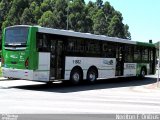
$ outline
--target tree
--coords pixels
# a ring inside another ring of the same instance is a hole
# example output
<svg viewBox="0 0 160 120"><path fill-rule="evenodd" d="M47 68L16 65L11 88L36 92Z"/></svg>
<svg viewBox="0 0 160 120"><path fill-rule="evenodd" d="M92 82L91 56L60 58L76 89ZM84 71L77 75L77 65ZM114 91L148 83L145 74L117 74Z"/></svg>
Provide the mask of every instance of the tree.
<svg viewBox="0 0 160 120"><path fill-rule="evenodd" d="M109 36L125 38L131 39L131 35L129 31L129 26L123 24L123 18L121 13L115 10L113 6L111 6L109 2L107 2L103 3L103 0L96 0L96 2L91 2L90 0L88 4L85 4L84 0L0 0L0 28L3 28L11 25L22 24L26 24L33 25L38 24L47 27L51 27L61 29L66 29L67 27L67 23L69 23L69 29L76 31L83 32L88 32L98 34L108 35ZM1 29L0 32L2 31Z"/></svg>
<svg viewBox="0 0 160 120"><path fill-rule="evenodd" d="M115 11L113 7L111 6L109 2L106 1L103 7L103 12L106 14L104 15L111 16L113 15Z"/></svg>
<svg viewBox="0 0 160 120"><path fill-rule="evenodd" d="M28 3L29 5L34 2L39 6L41 5L41 3L45 0L28 0Z"/></svg>
<svg viewBox="0 0 160 120"><path fill-rule="evenodd" d="M124 24L122 22L122 17L117 14L116 15L115 14L113 18L112 18L108 28L108 35L113 37L126 38L125 36L124 29Z"/></svg>
<svg viewBox="0 0 160 120"><path fill-rule="evenodd" d="M31 10L27 8L26 8L23 13L21 17L20 22L21 24L32 25L34 22L35 24L34 16Z"/></svg>
<svg viewBox="0 0 160 120"><path fill-rule="evenodd" d="M93 16L97 13L98 9L96 7L95 3L91 2L90 0L89 3L86 5L85 10L86 17L85 24L86 28L85 26L86 30L86 32L93 33L94 33L93 26L94 25L93 20Z"/></svg>
<svg viewBox="0 0 160 120"><path fill-rule="evenodd" d="M98 10L98 11L93 17L93 23L94 21L93 29L95 34L100 34L107 35L108 28L107 30L107 28L108 26L104 12L103 13L102 9Z"/></svg>
<svg viewBox="0 0 160 120"><path fill-rule="evenodd" d="M42 10L41 12L40 4L36 2L32 2L30 6L30 8L34 17L34 20L35 24L38 24L38 20L40 19L43 14Z"/></svg>
<svg viewBox="0 0 160 120"><path fill-rule="evenodd" d="M50 11L53 12L54 10L54 8L56 0L44 0L41 4L41 6L40 7L42 12Z"/></svg>
<svg viewBox="0 0 160 120"><path fill-rule="evenodd" d="M96 0L96 4L99 9L103 7L103 1L101 0Z"/></svg>
<svg viewBox="0 0 160 120"><path fill-rule="evenodd" d="M112 18L114 15L115 10L114 9L110 4L109 2L105 2L104 6L103 7L103 12L104 12L108 25L110 23Z"/></svg>
<svg viewBox="0 0 160 120"><path fill-rule="evenodd" d="M84 32L85 30L85 25L86 15L84 10L85 6L85 5L83 0L74 0L73 2L69 3L69 17L68 15L69 19L69 29L76 30L74 31Z"/></svg>
<svg viewBox="0 0 160 120"><path fill-rule="evenodd" d="M58 22L58 21L55 15L50 11L47 11L43 13L43 14L38 22L39 25L42 26L46 27L57 28L56 25Z"/></svg>
<svg viewBox="0 0 160 120"><path fill-rule="evenodd" d="M2 25L5 20L6 20L7 16L7 14L9 11L12 3L11 0L1 0L0 5L0 30L2 27Z"/></svg>
<svg viewBox="0 0 160 120"><path fill-rule="evenodd" d="M56 0L55 5L54 14L56 15L57 19L58 23L57 21L57 26L56 27L60 29L66 29L67 27L67 7L68 5L66 0Z"/></svg>
<svg viewBox="0 0 160 120"><path fill-rule="evenodd" d="M125 34L125 38L127 38L127 39L131 40L131 35L129 31L129 26L126 24L124 27Z"/></svg>
<svg viewBox="0 0 160 120"><path fill-rule="evenodd" d="M20 18L25 8L28 7L28 1L26 0L13 0L12 7L11 7L7 16L6 21L4 21L3 26L4 27L6 27L6 25L9 26L9 25L13 25L20 24Z"/></svg>

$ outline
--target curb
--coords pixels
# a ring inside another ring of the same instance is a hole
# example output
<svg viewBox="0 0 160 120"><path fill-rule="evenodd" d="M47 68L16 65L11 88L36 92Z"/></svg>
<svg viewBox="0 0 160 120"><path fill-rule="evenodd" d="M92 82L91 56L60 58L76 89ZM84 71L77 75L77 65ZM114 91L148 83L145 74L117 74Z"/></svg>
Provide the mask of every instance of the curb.
<svg viewBox="0 0 160 120"><path fill-rule="evenodd" d="M158 83L152 83L154 84L145 85L144 88L152 90L160 90L160 83L156 84Z"/></svg>
<svg viewBox="0 0 160 120"><path fill-rule="evenodd" d="M158 87L153 84L148 84L150 85L137 86L132 88L132 91L142 93L140 92L148 93L157 92L155 93L160 93L160 87L156 88Z"/></svg>
<svg viewBox="0 0 160 120"><path fill-rule="evenodd" d="M0 81L4 81L9 79L2 77L1 78L0 76Z"/></svg>

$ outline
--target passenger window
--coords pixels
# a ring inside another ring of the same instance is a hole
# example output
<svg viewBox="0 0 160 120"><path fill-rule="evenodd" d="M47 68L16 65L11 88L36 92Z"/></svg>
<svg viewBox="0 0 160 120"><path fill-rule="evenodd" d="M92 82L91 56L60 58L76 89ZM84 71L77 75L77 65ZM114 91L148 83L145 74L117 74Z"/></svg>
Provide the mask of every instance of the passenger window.
<svg viewBox="0 0 160 120"><path fill-rule="evenodd" d="M50 44L49 35L40 33L38 33L37 36L37 46L38 52L50 52Z"/></svg>

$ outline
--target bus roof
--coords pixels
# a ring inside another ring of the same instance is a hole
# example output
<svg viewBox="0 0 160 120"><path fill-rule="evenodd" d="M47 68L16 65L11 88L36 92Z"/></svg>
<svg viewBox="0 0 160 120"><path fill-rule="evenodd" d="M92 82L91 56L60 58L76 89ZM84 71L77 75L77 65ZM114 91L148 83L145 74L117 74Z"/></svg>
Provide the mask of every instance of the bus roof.
<svg viewBox="0 0 160 120"><path fill-rule="evenodd" d="M50 28L42 27L38 27L38 32L45 33L54 34L68 36L74 37L85 38L92 39L101 40L114 42L123 43L130 44L134 44L142 46L151 47L155 47L155 45L151 43L143 42L132 41L127 39L125 39L114 37L110 37L103 35L97 35L89 33L85 33L77 32L69 30L63 30Z"/></svg>
<svg viewBox="0 0 160 120"><path fill-rule="evenodd" d="M75 37L83 38L92 39L101 40L114 42L125 43L130 44L134 44L138 43L136 41L132 41L127 39L125 39L114 37L110 37L103 35L97 35L89 33L85 33L77 32L69 30L63 30L50 28L42 27L38 27L38 32L52 34L61 35Z"/></svg>
<svg viewBox="0 0 160 120"><path fill-rule="evenodd" d="M151 43L143 42L131 41L131 40L114 37L111 37L103 35L97 35L89 33L76 32L71 30L67 30L57 29L44 27L38 26L22 25L14 25L16 26L11 26L6 28L15 27L36 27L38 28L38 32L51 34L60 35L74 37L85 38L90 39L101 40L113 42L124 43L129 44L133 44L143 46L151 47L155 47L155 45Z"/></svg>

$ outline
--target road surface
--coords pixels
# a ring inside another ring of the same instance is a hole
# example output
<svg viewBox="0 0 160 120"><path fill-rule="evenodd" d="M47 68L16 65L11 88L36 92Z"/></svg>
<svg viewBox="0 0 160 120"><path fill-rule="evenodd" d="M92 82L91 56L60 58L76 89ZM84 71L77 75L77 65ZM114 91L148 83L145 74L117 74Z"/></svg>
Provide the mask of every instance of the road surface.
<svg viewBox="0 0 160 120"><path fill-rule="evenodd" d="M111 113L134 114L160 113L160 89L155 88L156 84L156 80L155 75L144 80L139 80L135 78L121 79L117 79L98 81L97 84L91 85L84 85L86 84L75 86L59 83L54 83L53 85L49 86L43 83L21 80L0 80L0 114L6 113L11 114L60 114L58 113L65 114L107 114Z"/></svg>

